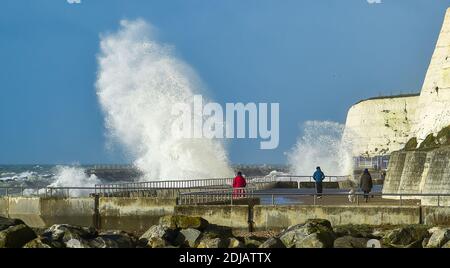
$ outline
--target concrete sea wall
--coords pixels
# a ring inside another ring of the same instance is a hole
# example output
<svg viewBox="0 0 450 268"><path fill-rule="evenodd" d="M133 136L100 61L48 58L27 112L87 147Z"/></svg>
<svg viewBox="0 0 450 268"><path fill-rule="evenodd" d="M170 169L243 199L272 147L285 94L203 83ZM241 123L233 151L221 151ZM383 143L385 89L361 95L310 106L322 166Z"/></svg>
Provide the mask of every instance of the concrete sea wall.
<svg viewBox="0 0 450 268"><path fill-rule="evenodd" d="M328 219L333 225L356 224L381 225L419 224L421 215L420 207L416 206L405 206L401 207L389 206L255 206L253 220L256 229L270 230L275 229L282 229L292 225L306 222L306 220L315 218Z"/></svg>
<svg viewBox="0 0 450 268"><path fill-rule="evenodd" d="M136 198L68 198L70 199L9 197L0 199L0 215L12 218L19 218L32 227L48 227L54 224L70 224L84 226L92 226L103 229L116 229L135 232L144 232L151 226L157 223L162 216L169 215L186 215L203 217L212 224L221 225L243 230L274 230L286 228L292 225L304 223L307 219L318 218L328 219L333 225L354 224L383 225L416 224L422 223L429 224L450 224L450 207L420 206L376 206L372 205L344 206L276 205L176 205L176 199Z"/></svg>
<svg viewBox="0 0 450 268"><path fill-rule="evenodd" d="M109 197L100 197L98 205L98 227L104 229L117 229L127 231L144 231L153 225L158 223L160 217L173 214L176 203L176 198L131 198Z"/></svg>
<svg viewBox="0 0 450 268"><path fill-rule="evenodd" d="M450 146L443 147L425 151L418 150L408 151L399 151L392 153L389 165L385 183L383 187L383 193L430 194L450 194ZM405 196L404 199L420 199L422 205L426 205L435 206L439 205L444 206L450 206L450 197L422 196ZM384 198L396 199L399 197L385 196Z"/></svg>

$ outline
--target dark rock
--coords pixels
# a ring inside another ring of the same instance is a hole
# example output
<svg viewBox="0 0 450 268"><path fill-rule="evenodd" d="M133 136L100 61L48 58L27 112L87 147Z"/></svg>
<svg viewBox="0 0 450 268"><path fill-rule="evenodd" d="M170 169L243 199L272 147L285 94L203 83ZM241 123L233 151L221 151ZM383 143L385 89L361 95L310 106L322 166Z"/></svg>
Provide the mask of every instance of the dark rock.
<svg viewBox="0 0 450 268"><path fill-rule="evenodd" d="M137 243L137 241L134 237L127 233L122 231L109 231L101 233L97 238L96 238L90 241L90 243L91 247L98 248L135 248Z"/></svg>
<svg viewBox="0 0 450 268"><path fill-rule="evenodd" d="M347 225L336 226L333 230L337 237L348 236L350 236L360 238L382 238L379 236L374 235L374 228L368 225L355 225L349 224Z"/></svg>
<svg viewBox="0 0 450 268"><path fill-rule="evenodd" d="M71 239L93 239L98 235L97 231L93 228L74 226L66 224L55 224L46 230L42 235L44 237L51 238L51 240L65 242Z"/></svg>
<svg viewBox="0 0 450 268"><path fill-rule="evenodd" d="M449 240L450 242L450 228L437 228L432 234L426 246L428 248L439 248L446 244Z"/></svg>
<svg viewBox="0 0 450 268"><path fill-rule="evenodd" d="M11 219L3 217L0 216L0 231L7 229L9 227L18 225L22 224L26 225L25 224L22 220L18 219Z"/></svg>
<svg viewBox="0 0 450 268"><path fill-rule="evenodd" d="M245 247L244 243L236 238L232 237L228 239L228 248L243 248Z"/></svg>
<svg viewBox="0 0 450 268"><path fill-rule="evenodd" d="M309 220L304 224L296 225L289 228L278 235L278 237L287 248L298 247L305 247L309 246L314 247L332 247L335 237L335 235L330 222L326 220L315 219L313 220ZM304 239L308 239L307 240L303 242Z"/></svg>
<svg viewBox="0 0 450 268"><path fill-rule="evenodd" d="M244 243L245 247L250 248L257 248L262 244L264 243L266 239L254 236L244 237Z"/></svg>
<svg viewBox="0 0 450 268"><path fill-rule="evenodd" d="M344 237L340 237L335 240L333 246L335 248L366 248L367 246L367 242L370 240L367 238L358 237L346 236L342 236Z"/></svg>
<svg viewBox="0 0 450 268"><path fill-rule="evenodd" d="M49 245L55 245L55 247L61 247L60 244L61 242L64 246L62 247L73 248L91 248L90 241L91 240L97 237L98 233L95 228L89 227L82 227L65 224L55 224L42 233L41 238L45 239Z"/></svg>
<svg viewBox="0 0 450 268"><path fill-rule="evenodd" d="M176 239L176 243L182 247L188 247L193 248L197 246L201 233L199 230L191 228L187 228L189 229L184 229L179 232L177 237Z"/></svg>
<svg viewBox="0 0 450 268"><path fill-rule="evenodd" d="M445 243L441 248L450 248L450 241L449 241Z"/></svg>
<svg viewBox="0 0 450 268"><path fill-rule="evenodd" d="M220 238L201 238L201 239L197 247L198 248L226 248L228 245L228 241Z"/></svg>
<svg viewBox="0 0 450 268"><path fill-rule="evenodd" d="M285 246L281 241L280 239L273 237L271 238L270 238L260 245L259 248L285 248Z"/></svg>
<svg viewBox="0 0 450 268"><path fill-rule="evenodd" d="M155 225L151 227L139 238L140 243L145 246L147 247L156 248L162 248L171 245L174 241L177 235L176 231L166 226L159 225Z"/></svg>
<svg viewBox="0 0 450 268"><path fill-rule="evenodd" d="M50 245L42 241L40 238L37 238L27 243L22 247L24 248L53 248Z"/></svg>
<svg viewBox="0 0 450 268"><path fill-rule="evenodd" d="M387 234L383 239L383 243L394 247L415 248L422 248L422 241L429 236L428 230L425 226L413 225L412 226L408 226L395 229L387 233Z"/></svg>
<svg viewBox="0 0 450 268"><path fill-rule="evenodd" d="M0 248L20 248L30 241L36 238L36 235L31 228L23 224L14 225L7 228L1 231L0 232Z"/></svg>
<svg viewBox="0 0 450 268"><path fill-rule="evenodd" d="M217 237L224 238L233 237L232 227L231 229L231 227L215 225L216 224L208 224L208 225L203 231L203 233L205 236L217 238Z"/></svg>
<svg viewBox="0 0 450 268"><path fill-rule="evenodd" d="M315 232L296 242L295 247L298 248L329 248L333 247L334 237L328 233L322 232Z"/></svg>

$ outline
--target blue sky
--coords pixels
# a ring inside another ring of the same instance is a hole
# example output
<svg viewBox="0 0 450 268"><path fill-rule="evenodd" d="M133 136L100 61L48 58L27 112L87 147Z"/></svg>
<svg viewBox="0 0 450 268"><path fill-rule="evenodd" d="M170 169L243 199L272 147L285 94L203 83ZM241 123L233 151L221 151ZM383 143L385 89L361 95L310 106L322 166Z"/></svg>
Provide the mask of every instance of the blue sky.
<svg viewBox="0 0 450 268"><path fill-rule="evenodd" d="M213 97L218 102L280 102L280 144L277 150L259 150L259 141L233 140L228 148L232 163L286 163L284 152L289 151L301 133L300 125L307 120L330 120L344 123L348 108L360 99L375 96L419 91L439 32L446 8L450 6L450 0L383 0L383 4L370 4L365 0L284 0L151 1L145 0L82 0L82 4L68 4L66 0L1 0L0 16L0 164L31 163L103 163L128 162L120 148L107 149L103 117L95 93L94 85L97 71L96 55L99 51L99 34L117 30L120 19L143 18L158 28L160 41L175 45L178 55L195 69Z"/></svg>

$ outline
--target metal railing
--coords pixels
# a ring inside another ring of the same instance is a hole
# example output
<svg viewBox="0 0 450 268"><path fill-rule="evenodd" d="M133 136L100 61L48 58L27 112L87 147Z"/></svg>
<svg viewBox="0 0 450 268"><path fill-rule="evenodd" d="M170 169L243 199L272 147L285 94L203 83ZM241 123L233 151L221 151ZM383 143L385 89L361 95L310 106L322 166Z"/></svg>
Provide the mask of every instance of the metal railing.
<svg viewBox="0 0 450 268"><path fill-rule="evenodd" d="M183 204L206 204L218 201L229 201L232 205L235 198L236 200L236 193L230 189L226 191L209 191L185 193L180 193L180 202ZM254 198L269 197L272 205L276 205L276 197L282 196L283 197L312 197L312 205L317 205L319 198L333 197L343 197L348 198L350 193L323 193L319 194L315 193L297 193L275 192L266 193L262 192L257 192L250 190L244 189L245 192L239 194L239 198ZM399 197L398 201L398 205L402 206L413 201L422 201L419 199L406 199L406 197L437 197L436 204L439 207L443 205L442 202L446 200L448 207L450 204L450 194L435 193L425 194L414 194L370 193L367 195L361 191L350 195L354 198L353 203L359 206L362 200L364 200L366 196L377 197L392 196ZM394 200L382 199L384 201L394 205L397 203Z"/></svg>
<svg viewBox="0 0 450 268"><path fill-rule="evenodd" d="M299 175L275 175L277 176L268 177L264 177L256 178L250 182L255 183L260 181L265 182L267 182L271 180L275 182L314 182L314 180L312 176ZM329 176L325 176L325 178L322 182L336 182L345 181L350 179L350 176L335 176L331 175Z"/></svg>
<svg viewBox="0 0 450 268"><path fill-rule="evenodd" d="M180 204L205 204L220 201L226 201L233 204L233 200L248 198L254 198L271 197L271 205L276 205L276 197L311 197L315 206L318 202L319 196L323 198L335 196L346 197L351 196L355 198L354 203L359 206L365 194L361 192L350 194L345 192L335 193L323 193L319 194L315 193L283 192L258 192L252 185L245 188L235 188L227 187L210 190L200 191L176 192ZM100 189L97 187L48 187L40 188L18 187L0 187L0 196L26 196L49 197L61 197L84 196L99 195L108 196L107 191L116 191L113 196L119 197L121 196L128 197L130 192L139 193L147 193L151 195L150 189L145 187L128 187L121 193L117 193L117 187L108 188L104 187ZM407 204L412 201L423 201L424 198L435 198L436 206L450 206L450 194L446 193L369 193L369 196L384 197L398 197L398 200L390 199L380 199L395 205L397 201L400 206ZM158 188L160 189L153 188L153 190L175 190L173 189ZM431 200L427 200L429 204Z"/></svg>
<svg viewBox="0 0 450 268"><path fill-rule="evenodd" d="M238 200L253 198L255 192L255 188L251 187L245 187L243 188L234 188L218 190L208 191L189 192L185 193L180 193L178 204L183 205L213 204L217 202L226 203L230 203L231 205Z"/></svg>
<svg viewBox="0 0 450 268"><path fill-rule="evenodd" d="M52 196L56 195L67 196L75 195L76 196L94 194L100 194L106 196L127 196L134 192L138 194L142 192L144 196L155 195L155 190L172 190L174 197L178 195L180 191L191 191L200 189L219 190L232 188L233 178L215 178L213 179L177 180L152 181L142 182L123 183L97 184L93 187L43 187L38 188L22 187L7 187L9 186L0 187L0 195L37 195ZM279 175L275 176L255 177L246 177L248 187L260 184L278 182L313 182L312 176L290 175ZM347 180L350 176L326 176L324 181L340 181ZM93 192L86 193L90 190Z"/></svg>
<svg viewBox="0 0 450 268"><path fill-rule="evenodd" d="M140 187L130 187L125 190L121 191L116 187L104 187L101 189L94 187L43 187L39 188L35 187L34 188L26 187L0 187L0 196L27 196L34 197L32 196L41 197L79 197L95 195L107 196L124 197L129 197L131 193L139 194L140 193L146 193L148 194L143 194L140 196L156 196L156 194L148 188ZM166 189L151 189L154 190L168 190Z"/></svg>
<svg viewBox="0 0 450 268"><path fill-rule="evenodd" d="M211 179L178 180L167 180L155 181L137 182L127 183L105 184L97 184L94 186L100 190L106 188L110 189L112 188L116 188L121 191L125 189L135 188L164 189L188 189L205 188L221 186L232 186L233 180L235 178L215 178ZM266 183L280 181L301 182L305 181L314 182L312 176L288 175L277 175L279 176L251 177L246 177L248 185L259 183ZM347 180L350 176L326 176L324 181L334 182Z"/></svg>

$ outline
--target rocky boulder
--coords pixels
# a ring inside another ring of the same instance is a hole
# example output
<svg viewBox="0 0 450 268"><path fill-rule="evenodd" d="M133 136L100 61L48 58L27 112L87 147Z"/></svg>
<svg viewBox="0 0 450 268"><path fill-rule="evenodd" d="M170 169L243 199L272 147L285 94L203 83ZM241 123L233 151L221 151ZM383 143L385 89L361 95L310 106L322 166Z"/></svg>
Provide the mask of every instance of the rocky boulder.
<svg viewBox="0 0 450 268"><path fill-rule="evenodd" d="M199 230L203 230L210 224L206 220L200 217L195 217L180 215L169 215L161 218L160 219L160 225L171 229L188 229L190 228Z"/></svg>
<svg viewBox="0 0 450 268"><path fill-rule="evenodd" d="M309 220L304 224L296 225L289 228L285 231L281 233L278 237L285 246L285 247L290 248L294 247L298 248L311 247L323 247L327 248L332 247L335 237L333 230L329 221L320 219L312 219L314 220Z"/></svg>
<svg viewBox="0 0 450 268"><path fill-rule="evenodd" d="M20 248L30 241L36 238L36 235L33 230L24 224L19 224L17 225L13 225L8 227L0 232L0 248Z"/></svg>
<svg viewBox="0 0 450 268"><path fill-rule="evenodd" d="M441 248L450 248L450 241L448 241L448 242L444 244Z"/></svg>
<svg viewBox="0 0 450 268"><path fill-rule="evenodd" d="M98 236L98 232L94 228L90 227L82 227L65 224L55 224L46 230L41 236L44 239L51 241L51 243L63 243L64 247L71 248L91 248L90 240L94 239Z"/></svg>
<svg viewBox="0 0 450 268"><path fill-rule="evenodd" d="M177 233L172 229L168 227L160 225L155 225L151 227L139 238L139 241L143 246L153 248L162 248L168 246L175 240Z"/></svg>
<svg viewBox="0 0 450 268"><path fill-rule="evenodd" d="M281 241L280 239L273 237L266 240L266 241L259 246L259 248L285 248L285 246Z"/></svg>
<svg viewBox="0 0 450 268"><path fill-rule="evenodd" d="M394 229L387 233L383 238L383 243L389 246L395 247L408 248L421 248L423 240L430 236L427 229L425 226L415 225L411 225L413 226L408 226Z"/></svg>
<svg viewBox="0 0 450 268"><path fill-rule="evenodd" d="M22 247L24 248L51 248L53 247L44 242L39 238L37 238L27 243Z"/></svg>
<svg viewBox="0 0 450 268"><path fill-rule="evenodd" d="M244 243L246 248L257 248L262 244L264 243L266 239L254 236L244 237Z"/></svg>
<svg viewBox="0 0 450 268"><path fill-rule="evenodd" d="M445 245L450 239L450 228L439 228L434 231L429 239L427 244L426 247L429 248L439 248Z"/></svg>
<svg viewBox="0 0 450 268"><path fill-rule="evenodd" d="M109 231L98 234L100 235L94 239L93 239L88 243L94 248L135 248L137 244L137 240L134 237L127 233L122 231Z"/></svg>
<svg viewBox="0 0 450 268"><path fill-rule="evenodd" d="M328 233L318 232L310 234L301 240L297 241L295 245L296 248L329 248L333 247L334 237Z"/></svg>
<svg viewBox="0 0 450 268"><path fill-rule="evenodd" d="M179 232L177 237L176 240L176 244L182 247L188 247L193 248L197 246L200 237L202 233L199 230L191 228L187 228L189 229L184 229Z"/></svg>
<svg viewBox="0 0 450 268"><path fill-rule="evenodd" d="M370 238L368 239L377 238L381 238L381 236L380 236L375 233L374 232L374 228L368 225L355 225L349 224L347 225L343 225L333 228L333 230L337 237L349 236L353 237L362 238Z"/></svg>
<svg viewBox="0 0 450 268"><path fill-rule="evenodd" d="M228 248L243 248L245 247L244 243L243 243L239 240L236 238L232 237L228 239Z"/></svg>
<svg viewBox="0 0 450 268"><path fill-rule="evenodd" d="M199 243L197 247L198 248L225 248L229 245L226 244L228 244L226 240L219 238L202 238Z"/></svg>
<svg viewBox="0 0 450 268"><path fill-rule="evenodd" d="M12 226L20 225L21 224L25 225L25 224L22 220L16 219L11 219L3 217L0 216L0 231L4 230Z"/></svg>
<svg viewBox="0 0 450 268"><path fill-rule="evenodd" d="M344 237L340 237L335 240L333 246L335 248L366 248L367 246L367 242L370 240L367 238L360 237L346 236L342 236Z"/></svg>

